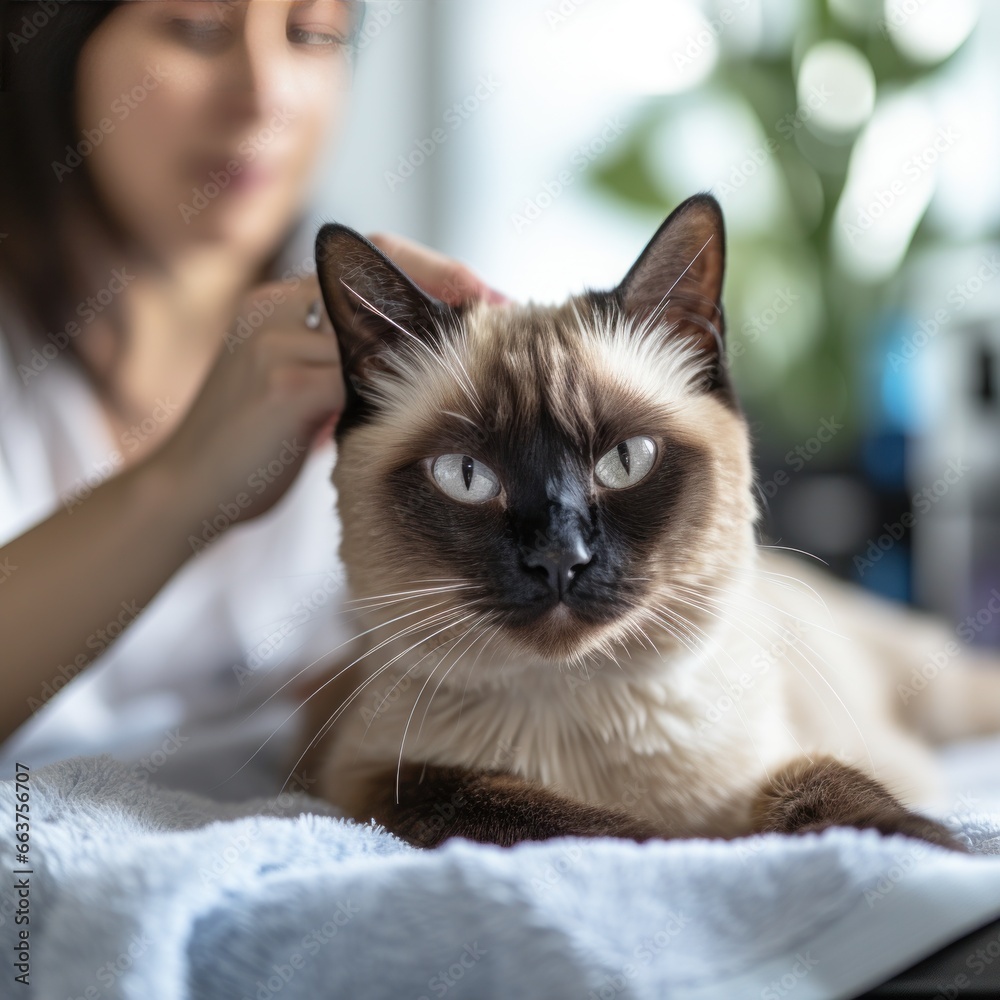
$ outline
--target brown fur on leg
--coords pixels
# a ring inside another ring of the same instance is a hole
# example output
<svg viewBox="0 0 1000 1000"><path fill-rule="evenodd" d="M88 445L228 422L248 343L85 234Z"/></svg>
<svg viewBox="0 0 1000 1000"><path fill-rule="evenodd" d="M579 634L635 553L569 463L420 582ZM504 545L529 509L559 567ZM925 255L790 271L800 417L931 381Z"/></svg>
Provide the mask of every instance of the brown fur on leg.
<svg viewBox="0 0 1000 1000"><path fill-rule="evenodd" d="M576 802L529 781L509 774L474 771L404 762L399 775L399 804L396 803L396 767L380 772L371 780L360 819L374 818L392 832L418 847L434 847L452 836L507 846L523 841L535 841L564 836L607 836L644 841L659 835L649 826L623 812Z"/></svg>
<svg viewBox="0 0 1000 1000"><path fill-rule="evenodd" d="M836 825L875 830L885 834L904 834L959 851L966 850L942 825L908 810L880 784L857 769L832 758L820 758L815 761L800 759L785 767L761 788L752 808L753 829L758 832L804 833L820 831Z"/></svg>

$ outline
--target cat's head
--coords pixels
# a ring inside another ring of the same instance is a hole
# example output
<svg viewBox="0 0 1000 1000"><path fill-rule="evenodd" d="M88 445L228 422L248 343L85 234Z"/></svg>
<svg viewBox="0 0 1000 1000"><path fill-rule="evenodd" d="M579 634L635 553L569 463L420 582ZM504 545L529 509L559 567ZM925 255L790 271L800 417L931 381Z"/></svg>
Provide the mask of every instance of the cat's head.
<svg viewBox="0 0 1000 1000"><path fill-rule="evenodd" d="M642 642L641 634L692 640L679 621L706 628L717 590L753 558L753 508L748 434L727 377L721 300L725 250L721 209L712 197L700 194L673 211L616 289L579 294L560 306L476 304L454 309L424 294L372 244L346 226L324 225L316 245L324 300L339 338L349 399L338 432L337 486L343 529L342 553L355 597L384 599L383 619L408 613L407 591L448 638L472 627L498 635L504 645L546 660L576 660L615 641Z"/></svg>

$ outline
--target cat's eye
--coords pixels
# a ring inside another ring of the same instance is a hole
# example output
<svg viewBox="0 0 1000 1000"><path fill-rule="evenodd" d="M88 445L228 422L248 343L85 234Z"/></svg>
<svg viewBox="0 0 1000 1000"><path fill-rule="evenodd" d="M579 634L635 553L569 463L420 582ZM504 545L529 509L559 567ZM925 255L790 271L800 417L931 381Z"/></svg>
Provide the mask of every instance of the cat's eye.
<svg viewBox="0 0 1000 1000"><path fill-rule="evenodd" d="M456 500L468 503L483 503L499 495L500 491L499 479L490 468L469 456L460 454L447 454L436 458L432 463L431 472L435 481L445 494Z"/></svg>
<svg viewBox="0 0 1000 1000"><path fill-rule="evenodd" d="M610 489L623 489L640 481L649 473L656 459L657 449L655 441L648 436L636 436L623 441L600 458L595 467L595 476L600 484Z"/></svg>

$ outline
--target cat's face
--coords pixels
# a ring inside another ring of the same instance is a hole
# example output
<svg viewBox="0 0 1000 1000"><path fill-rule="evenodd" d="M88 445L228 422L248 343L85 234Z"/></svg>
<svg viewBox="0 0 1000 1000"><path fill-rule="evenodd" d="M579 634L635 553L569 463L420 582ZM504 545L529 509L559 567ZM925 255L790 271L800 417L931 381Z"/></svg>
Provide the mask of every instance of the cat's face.
<svg viewBox="0 0 1000 1000"><path fill-rule="evenodd" d="M479 305L456 311L427 298L360 236L342 227L324 226L317 245L324 296L340 340L349 387L349 408L340 426L336 476L343 527L342 553L356 597L385 597L383 620L417 607L397 599L407 591L428 590L413 597L446 640L489 630L511 645L548 660L576 659L615 640L642 642L641 634L698 636L680 626L677 615L701 629L710 618L704 599L750 558L753 548L749 445L721 360L723 235L718 205L704 197L686 202L665 224L618 288L576 297L560 307Z"/></svg>

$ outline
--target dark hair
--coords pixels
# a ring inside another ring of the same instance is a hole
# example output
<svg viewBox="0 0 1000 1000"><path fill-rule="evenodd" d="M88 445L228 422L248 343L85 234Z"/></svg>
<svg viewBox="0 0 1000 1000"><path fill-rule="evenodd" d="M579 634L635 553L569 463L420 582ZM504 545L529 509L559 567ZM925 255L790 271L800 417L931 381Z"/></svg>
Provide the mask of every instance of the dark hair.
<svg viewBox="0 0 1000 1000"><path fill-rule="evenodd" d="M78 60L87 39L124 0L0 0L0 261L0 286L24 315L34 338L49 330L61 330L101 276L84 274L86 258L71 240L79 235L80 214L112 251L139 253L105 206L86 168L56 173L52 166L65 160L81 141L75 103ZM284 240L260 272L260 281L274 274L302 221L295 220ZM355 44L363 16L363 5L351 2ZM109 309L107 316L114 322L115 314Z"/></svg>
<svg viewBox="0 0 1000 1000"><path fill-rule="evenodd" d="M82 289L77 254L70 245L73 206L88 205L114 241L123 237L105 211L86 170L73 170L59 182L50 165L65 158L65 146L75 146L79 140L75 111L75 80L78 60L85 41L122 1L74 3L63 0L7 0L0 15L2 37L0 59L0 133L4 138L0 151L0 276L31 323L50 330L63 325Z"/></svg>

